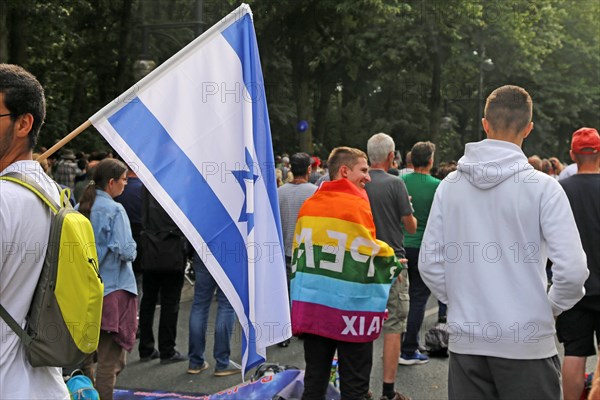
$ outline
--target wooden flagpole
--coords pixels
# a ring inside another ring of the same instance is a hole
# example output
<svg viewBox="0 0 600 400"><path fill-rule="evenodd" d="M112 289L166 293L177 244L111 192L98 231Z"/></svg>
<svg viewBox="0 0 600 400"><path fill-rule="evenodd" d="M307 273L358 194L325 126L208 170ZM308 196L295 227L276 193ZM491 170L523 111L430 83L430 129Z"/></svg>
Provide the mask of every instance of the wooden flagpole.
<svg viewBox="0 0 600 400"><path fill-rule="evenodd" d="M44 160L53 154L58 150L64 146L73 139L86 129L91 126L91 121L87 120L81 125L54 145L40 156L38 157L37 161L41 161Z"/></svg>

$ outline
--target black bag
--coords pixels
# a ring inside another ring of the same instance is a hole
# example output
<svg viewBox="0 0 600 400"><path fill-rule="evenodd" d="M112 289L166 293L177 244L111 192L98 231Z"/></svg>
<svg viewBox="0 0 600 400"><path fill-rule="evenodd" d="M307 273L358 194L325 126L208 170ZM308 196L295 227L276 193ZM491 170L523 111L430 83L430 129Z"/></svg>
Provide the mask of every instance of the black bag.
<svg viewBox="0 0 600 400"><path fill-rule="evenodd" d="M426 333L425 338L425 346L427 349L429 357L448 357L448 348L449 336L446 324L439 323L432 328Z"/></svg>
<svg viewBox="0 0 600 400"><path fill-rule="evenodd" d="M159 232L141 231L142 257L142 271L167 272L183 271L185 264L185 239L179 231L161 231Z"/></svg>
<svg viewBox="0 0 600 400"><path fill-rule="evenodd" d="M251 382L254 382L260 379L264 376L274 375L283 371L290 369L299 370L299 368L295 366L291 365L282 365L275 363L262 363L256 370L254 374L251 379Z"/></svg>

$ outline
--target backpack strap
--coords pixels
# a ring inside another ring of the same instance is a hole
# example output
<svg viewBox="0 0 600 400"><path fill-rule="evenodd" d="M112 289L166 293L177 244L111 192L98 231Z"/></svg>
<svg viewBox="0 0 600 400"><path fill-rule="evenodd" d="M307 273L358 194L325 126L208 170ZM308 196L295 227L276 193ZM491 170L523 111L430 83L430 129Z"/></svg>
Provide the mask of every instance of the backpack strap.
<svg viewBox="0 0 600 400"><path fill-rule="evenodd" d="M6 180L20 185L30 190L34 193L56 214L60 208L60 207L34 179L20 172L13 171L15 172L10 172L0 177L0 180ZM0 303L0 316L13 331L19 337L26 347L30 345L33 340L21 326L16 321Z"/></svg>
<svg viewBox="0 0 600 400"><path fill-rule="evenodd" d="M0 303L0 316L13 331L19 337L26 347L30 345L33 340L23 329L8 312Z"/></svg>
<svg viewBox="0 0 600 400"><path fill-rule="evenodd" d="M36 180L27 175L17 171L13 171L6 174L0 177L1 180L5 180L13 182L18 184L28 189L38 196L56 215L61 207L61 206L55 202L51 196L42 187ZM56 185L61 193L60 186ZM61 203L63 198L61 194ZM66 196L67 201L68 203L68 196Z"/></svg>

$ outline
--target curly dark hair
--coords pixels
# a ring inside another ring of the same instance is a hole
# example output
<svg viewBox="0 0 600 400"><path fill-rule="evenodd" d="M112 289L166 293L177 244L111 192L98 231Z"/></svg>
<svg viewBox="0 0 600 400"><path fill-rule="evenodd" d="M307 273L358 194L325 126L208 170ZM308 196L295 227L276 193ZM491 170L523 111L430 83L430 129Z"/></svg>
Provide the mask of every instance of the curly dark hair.
<svg viewBox="0 0 600 400"><path fill-rule="evenodd" d="M11 120L15 121L17 117L26 114L31 114L33 117L33 123L31 131L29 133L29 148L33 149L37 143L40 129L44 121L46 112L46 106L44 92L43 88L34 76L20 66L9 64L0 64L0 92L4 97L4 104L11 114Z"/></svg>

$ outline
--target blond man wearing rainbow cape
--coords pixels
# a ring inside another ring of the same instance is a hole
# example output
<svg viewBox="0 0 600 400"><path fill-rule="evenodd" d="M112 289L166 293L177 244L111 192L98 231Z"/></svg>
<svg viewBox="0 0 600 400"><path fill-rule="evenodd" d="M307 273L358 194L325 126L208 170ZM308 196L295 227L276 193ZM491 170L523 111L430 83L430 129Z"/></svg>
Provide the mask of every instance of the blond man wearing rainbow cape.
<svg viewBox="0 0 600 400"><path fill-rule="evenodd" d="M343 399L365 399L368 394L372 360L373 342L381 332L390 287L402 268L390 246L376 239L375 226L368 198L363 186L370 181L366 154L360 150L347 147L339 147L333 150L328 160L329 172L332 181L323 183L314 195L306 200L299 213L294 236L291 289L293 334L304 337L304 345L306 366L304 400L322 399L327 389L332 360L337 349L338 355L341 394Z"/></svg>

